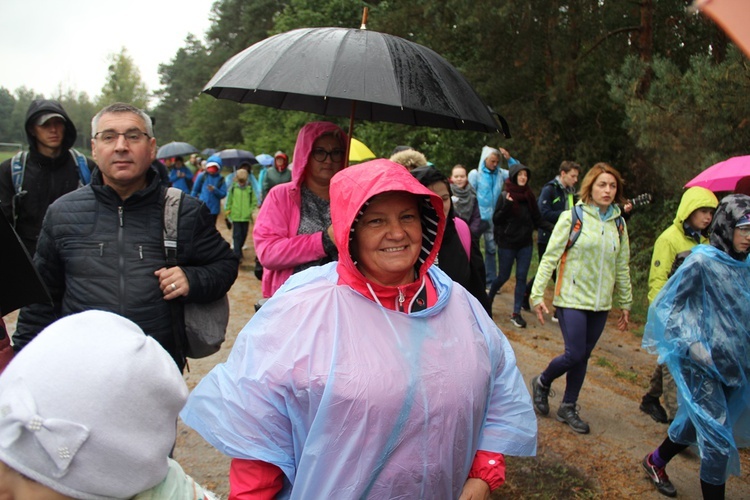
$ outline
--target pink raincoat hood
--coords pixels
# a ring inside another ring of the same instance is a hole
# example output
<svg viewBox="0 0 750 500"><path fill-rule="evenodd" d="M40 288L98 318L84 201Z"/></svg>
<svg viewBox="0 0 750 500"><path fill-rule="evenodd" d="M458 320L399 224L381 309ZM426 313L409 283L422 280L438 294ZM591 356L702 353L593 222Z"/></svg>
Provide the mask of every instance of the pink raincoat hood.
<svg viewBox="0 0 750 500"><path fill-rule="evenodd" d="M335 242L339 250L338 272L342 282L367 295L367 280L354 263L350 253L351 229L364 204L374 196L390 191L402 191L425 197L420 209L423 238L422 250L417 261L418 277L416 283L420 282L436 258L445 229L445 218L440 197L420 184L403 166L386 159L377 159L342 170L333 177L330 187L331 203L331 216ZM394 287L384 287L369 283L380 295L385 289Z"/></svg>
<svg viewBox="0 0 750 500"><path fill-rule="evenodd" d="M348 141L348 136L340 127L332 123L320 121L308 123L301 128L298 134L292 159L294 167L292 170L292 182L297 188L301 185L309 158L315 141L324 134L332 132L338 134L342 142L342 146L345 146Z"/></svg>

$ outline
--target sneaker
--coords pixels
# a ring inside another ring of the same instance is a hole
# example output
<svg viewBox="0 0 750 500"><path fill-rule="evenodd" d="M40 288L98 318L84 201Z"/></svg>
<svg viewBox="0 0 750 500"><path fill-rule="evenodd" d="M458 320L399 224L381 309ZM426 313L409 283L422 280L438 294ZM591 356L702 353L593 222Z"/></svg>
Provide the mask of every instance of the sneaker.
<svg viewBox="0 0 750 500"><path fill-rule="evenodd" d="M526 322L519 313L513 313L510 320L512 324L519 328L526 328L527 324Z"/></svg>
<svg viewBox="0 0 750 500"><path fill-rule="evenodd" d="M655 421L659 423L668 423L668 418L665 409L659 404L659 399L647 394L643 397L639 409L648 415Z"/></svg>
<svg viewBox="0 0 750 500"><path fill-rule="evenodd" d="M670 481L668 476L664 468L659 468L653 465L650 460L652 454L647 454L642 461L642 466L646 473L653 483L658 492L666 496L673 497L677 495L676 489Z"/></svg>
<svg viewBox="0 0 750 500"><path fill-rule="evenodd" d="M556 308L552 316L551 321L555 323L559 323L559 320L557 316L557 310Z"/></svg>
<svg viewBox="0 0 750 500"><path fill-rule="evenodd" d="M557 419L558 421L567 423L574 431L582 434L586 434L590 432L589 425L579 418L577 405L568 403L562 403L557 412Z"/></svg>
<svg viewBox="0 0 750 500"><path fill-rule="evenodd" d="M531 379L531 386L533 397L533 405L537 413L544 416L549 415L549 406L548 399L550 395L550 388L543 387L540 382L540 374Z"/></svg>

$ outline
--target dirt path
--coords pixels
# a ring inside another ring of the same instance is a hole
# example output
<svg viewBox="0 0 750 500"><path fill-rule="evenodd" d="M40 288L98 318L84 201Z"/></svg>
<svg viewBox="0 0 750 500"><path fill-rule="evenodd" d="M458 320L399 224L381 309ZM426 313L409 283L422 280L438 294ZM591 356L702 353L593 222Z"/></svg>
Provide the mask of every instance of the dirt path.
<svg viewBox="0 0 750 500"><path fill-rule="evenodd" d="M640 349L640 337L633 334L641 328L635 325L630 332L620 333L611 319L592 357L580 400L581 416L592 426L590 435L578 435L552 417L539 418L539 456L547 460L555 460L577 469L595 485L598 498L662 498L641 473L640 462L644 455L665 438L667 426L656 423L638 409L640 399L648 383L656 359ZM558 324L548 322L542 327L530 313L524 313L529 325L527 329L516 329L509 320L512 304L512 281L495 298L494 309L496 321L512 343L518 359L518 364L527 382L542 370L552 358L562 352L562 342ZM249 248L238 278L230 293L231 315L227 339L220 352L207 358L190 361L190 372L186 374L187 385L192 389L209 370L228 356L237 334L253 315L255 302L261 298L260 283L253 275L253 249ZM180 422L175 457L190 475L225 499L229 496L227 475L229 460L209 445L199 436ZM678 490L679 498L701 499L698 475L699 463L697 457L680 455L670 464L669 473ZM750 452L741 453L743 477L730 477L727 487L727 498L750 498ZM555 411L564 391L564 380L560 379L552 386L558 395L551 400L551 413ZM15 315L6 317L10 331L14 329ZM232 239L221 220L219 225L228 241ZM501 490L492 498L505 498Z"/></svg>

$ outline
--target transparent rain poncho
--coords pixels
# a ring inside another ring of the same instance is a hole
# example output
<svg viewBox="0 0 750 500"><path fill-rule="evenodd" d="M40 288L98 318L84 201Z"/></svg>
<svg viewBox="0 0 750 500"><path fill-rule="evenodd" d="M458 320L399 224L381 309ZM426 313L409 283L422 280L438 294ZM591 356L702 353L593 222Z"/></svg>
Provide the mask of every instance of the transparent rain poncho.
<svg viewBox="0 0 750 500"><path fill-rule="evenodd" d="M712 484L723 484L730 473L740 475L738 448L747 446L750 441L750 385L747 380L750 369L750 263L734 258L713 246L698 245L665 285L650 307L642 345L652 353L658 353L660 363L666 363L677 384L679 410L669 430L670 439L677 443L699 445L701 456L701 479Z"/></svg>
<svg viewBox="0 0 750 500"><path fill-rule="evenodd" d="M536 448L536 420L510 344L474 298L434 266L428 272L439 294L437 305L409 315L386 309L347 286L338 286L335 262L294 275L252 319L240 333L227 362L217 366L197 385L180 417L223 453L231 457L266 461L282 468L286 478L281 498L457 498L465 482L477 449L513 455L534 455Z"/></svg>

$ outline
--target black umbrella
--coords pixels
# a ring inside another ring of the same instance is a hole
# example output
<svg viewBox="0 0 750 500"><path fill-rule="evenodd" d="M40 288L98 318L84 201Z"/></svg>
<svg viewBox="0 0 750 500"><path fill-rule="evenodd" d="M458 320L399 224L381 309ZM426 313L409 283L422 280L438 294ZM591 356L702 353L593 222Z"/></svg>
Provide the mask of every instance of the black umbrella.
<svg viewBox="0 0 750 500"><path fill-rule="evenodd" d="M207 148L203 150L202 149L201 154L207 157L212 155L216 153L216 149L211 148Z"/></svg>
<svg viewBox="0 0 750 500"><path fill-rule="evenodd" d="M247 162L253 165L258 163L254 155L248 151L237 149L226 149L218 153L218 155L222 160L223 166L236 167L242 163Z"/></svg>
<svg viewBox="0 0 750 500"><path fill-rule="evenodd" d="M0 289L0 315L5 315L23 306L34 303L51 303L52 301L47 290L34 266L26 249L4 215L0 213L0 239L3 243L0 247L0 281L3 285Z"/></svg>
<svg viewBox="0 0 750 500"><path fill-rule="evenodd" d="M491 133L499 131L495 116L500 118L505 135L509 137L507 124L484 103L460 72L437 53L428 48L395 36L361 29L331 28L303 28L283 33L258 42L229 59L207 84L203 92L219 98L280 108L357 119Z"/></svg>
<svg viewBox="0 0 750 500"><path fill-rule="evenodd" d="M156 159L165 159L177 156L189 155L198 152L197 148L185 142L170 142L158 148Z"/></svg>

